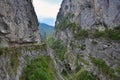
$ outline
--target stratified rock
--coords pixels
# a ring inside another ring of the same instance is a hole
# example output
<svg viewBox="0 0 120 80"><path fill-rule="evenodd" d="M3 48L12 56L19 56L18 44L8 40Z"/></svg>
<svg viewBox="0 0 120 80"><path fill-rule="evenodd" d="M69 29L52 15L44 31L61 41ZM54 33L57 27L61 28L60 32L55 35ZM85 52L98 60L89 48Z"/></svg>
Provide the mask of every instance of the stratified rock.
<svg viewBox="0 0 120 80"><path fill-rule="evenodd" d="M0 3L0 41L1 46L8 46L17 44L20 45L18 44L33 43L39 43L40 41L40 39L38 31L38 23L36 15L32 4L31 0L1 0Z"/></svg>

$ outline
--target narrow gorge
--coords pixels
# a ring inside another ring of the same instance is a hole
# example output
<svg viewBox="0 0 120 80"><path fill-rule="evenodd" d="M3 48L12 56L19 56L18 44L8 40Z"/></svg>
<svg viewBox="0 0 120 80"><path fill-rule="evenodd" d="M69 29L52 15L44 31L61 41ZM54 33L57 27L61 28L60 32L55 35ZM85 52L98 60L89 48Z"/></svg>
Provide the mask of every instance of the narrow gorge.
<svg viewBox="0 0 120 80"><path fill-rule="evenodd" d="M0 80L119 80L120 78L120 0L62 0L61 7L58 13L55 24L55 31L53 35L46 38L43 42L39 33L38 26L38 22L36 14L33 7L32 0L1 0L0 3L0 60Z"/></svg>

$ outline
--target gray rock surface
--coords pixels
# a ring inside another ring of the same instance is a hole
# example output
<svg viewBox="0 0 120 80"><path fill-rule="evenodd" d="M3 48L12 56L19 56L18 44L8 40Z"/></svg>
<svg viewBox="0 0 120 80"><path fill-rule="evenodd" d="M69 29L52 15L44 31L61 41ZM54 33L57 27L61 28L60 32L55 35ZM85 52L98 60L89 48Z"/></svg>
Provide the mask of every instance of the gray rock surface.
<svg viewBox="0 0 120 80"><path fill-rule="evenodd" d="M4 48L1 50L0 48L0 80L23 80L21 79L22 75L22 73L25 66L26 68L26 65L30 63L30 61L35 59L39 57L38 56L44 55L48 55L47 49L45 48L47 48L45 44L41 44L43 45L32 45L24 46L12 47Z"/></svg>
<svg viewBox="0 0 120 80"><path fill-rule="evenodd" d="M73 72L77 65L75 65L76 61L77 60L78 60L78 64L83 66L86 70L90 72L94 75L98 75L96 76L101 80L109 80L109 79L108 77L99 71L99 69L91 62L90 57L93 57L97 59L102 59L106 64L107 65L112 68L115 69L115 68L120 66L119 62L120 60L120 45L119 40L117 41L112 40L104 38L94 38L89 36L89 37L86 36L85 38L81 39L76 39L74 36L77 31L76 32L73 30L72 29L75 29L74 25L71 29L71 25L67 25L66 27L67 22L69 23L73 23L77 24L77 27L81 27L76 29L84 29L88 31L93 32L94 32L94 30L104 31L106 29L113 29L116 27L120 27L120 0L63 0L61 7L56 20L56 27L55 38L62 40L63 42L67 47L67 52L65 53L67 56L67 58L65 58L66 63L70 64L71 70L72 68ZM120 75L119 77L117 76L118 78L114 79L110 79L110 80L117 80L119 79ZM67 20L64 24L64 22L67 18ZM80 58L78 58L78 55L80 55ZM91 35L91 33L90 34L87 35ZM117 72L113 73L116 74L116 73ZM83 59L82 61L80 60ZM85 64L88 63L87 65ZM117 75L119 75L118 73Z"/></svg>
<svg viewBox="0 0 120 80"><path fill-rule="evenodd" d="M67 16L69 14L73 14L74 16L70 19L72 22L76 22L78 25L84 29L92 29L90 28L94 29L93 28L97 29L95 28L99 29L107 27L108 28L113 28L120 25L120 0L63 0L60 10L60 11L57 18L56 24L58 24L61 18Z"/></svg>
<svg viewBox="0 0 120 80"><path fill-rule="evenodd" d="M17 44L20 45L18 44L31 43L39 43L40 41L40 39L38 31L38 23L36 15L34 11L34 10L31 0L0 0L0 44L1 44L0 46L9 46Z"/></svg>
<svg viewBox="0 0 120 80"><path fill-rule="evenodd" d="M37 58L37 56L42 55L48 55L47 52L46 47L43 43L43 45L39 45L37 44L41 42L40 36L38 30L38 22L37 17L34 10L31 0L0 0L0 80L21 80L21 77L23 69L30 61Z"/></svg>

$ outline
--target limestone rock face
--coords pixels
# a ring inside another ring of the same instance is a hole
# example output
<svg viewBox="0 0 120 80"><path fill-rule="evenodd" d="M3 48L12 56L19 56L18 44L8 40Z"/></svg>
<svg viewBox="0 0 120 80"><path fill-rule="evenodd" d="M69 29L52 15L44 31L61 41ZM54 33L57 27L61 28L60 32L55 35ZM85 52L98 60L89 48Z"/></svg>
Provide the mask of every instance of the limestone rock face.
<svg viewBox="0 0 120 80"><path fill-rule="evenodd" d="M40 39L38 31L38 23L36 15L34 11L34 10L31 0L1 0L0 3L0 38L1 46L8 46L14 44L14 45L17 44L31 43L35 43L40 42Z"/></svg>
<svg viewBox="0 0 120 80"><path fill-rule="evenodd" d="M105 28L103 27L111 28L115 27L119 25L120 25L120 0L63 0L59 13L57 19L56 24L58 24L62 17L63 17L67 16L71 14L73 15L70 20L71 21L78 23L76 24L78 25L84 29L99 28Z"/></svg>
<svg viewBox="0 0 120 80"><path fill-rule="evenodd" d="M119 62L120 58L120 38L116 40L114 40L111 38L109 37L115 37L119 35L120 35L115 29L120 29L120 0L63 0L60 10L57 16L56 23L55 29L56 27L56 29L54 37L57 39L59 39L63 42L66 47L67 45L67 51L64 55L64 61L63 63L69 64L72 71L75 72L77 66L78 67L83 68L87 70L87 71L91 73L95 76L97 76L96 79L101 80L118 80L120 76L117 75L120 75L116 69L117 68L120 66ZM106 65L107 67L107 68L113 70L113 72L112 72L108 70L107 74L109 75L104 75L107 73L103 71L101 71L101 68L106 70L105 68ZM117 76L114 79L110 73L112 73ZM98 65L99 64L105 66L103 67L98 67ZM105 32L108 31L106 30L110 31L114 30L108 34L109 33ZM99 37L100 35L103 35L104 33L104 36ZM78 71L79 74L79 70L77 68L77 72ZM73 79L77 80L79 79L75 79L73 76ZM118 34L113 35L115 33L117 33ZM94 60L92 61L91 59L93 58ZM100 63L101 62L105 63L104 64ZM94 36L97 35L98 37L96 37ZM99 63L97 64L97 65L94 63ZM100 30L101 33L99 33ZM113 34L112 35L108 35L111 34ZM100 60L100 62L99 61L97 60ZM64 71L64 66L63 69Z"/></svg>
<svg viewBox="0 0 120 80"><path fill-rule="evenodd" d="M25 46L9 47L0 49L0 80L24 80L26 79L22 79L23 71L25 66L26 67L30 62L30 61L38 58L38 56L47 55L48 55L46 48L46 45L42 44L44 45L33 45ZM25 78L24 76L23 78Z"/></svg>

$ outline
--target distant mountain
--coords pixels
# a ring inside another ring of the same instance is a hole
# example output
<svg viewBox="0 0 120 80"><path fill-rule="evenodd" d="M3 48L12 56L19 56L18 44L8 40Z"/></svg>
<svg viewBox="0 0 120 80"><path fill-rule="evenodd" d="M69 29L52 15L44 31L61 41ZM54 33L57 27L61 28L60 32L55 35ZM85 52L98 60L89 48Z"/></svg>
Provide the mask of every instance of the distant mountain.
<svg viewBox="0 0 120 80"><path fill-rule="evenodd" d="M53 33L54 31L54 27L44 23L39 23L39 30L42 40L46 39L46 37L47 37Z"/></svg>

